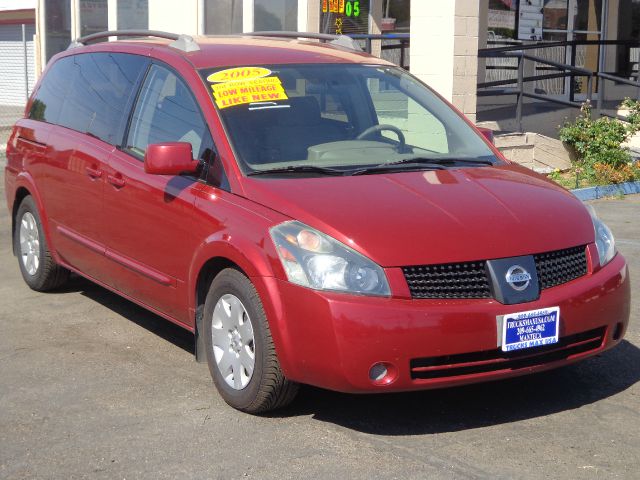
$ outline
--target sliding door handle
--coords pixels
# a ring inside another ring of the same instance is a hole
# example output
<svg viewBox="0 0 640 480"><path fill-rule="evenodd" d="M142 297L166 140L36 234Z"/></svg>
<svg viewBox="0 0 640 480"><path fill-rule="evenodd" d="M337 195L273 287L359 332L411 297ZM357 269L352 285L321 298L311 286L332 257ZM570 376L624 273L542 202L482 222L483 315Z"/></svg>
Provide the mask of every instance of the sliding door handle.
<svg viewBox="0 0 640 480"><path fill-rule="evenodd" d="M92 178L100 178L102 177L103 173L100 169L92 167L87 166L86 168L85 166L86 173Z"/></svg>
<svg viewBox="0 0 640 480"><path fill-rule="evenodd" d="M122 176L118 175L119 176L113 175L108 175L107 179L109 183L118 188L124 187L126 183L124 178Z"/></svg>

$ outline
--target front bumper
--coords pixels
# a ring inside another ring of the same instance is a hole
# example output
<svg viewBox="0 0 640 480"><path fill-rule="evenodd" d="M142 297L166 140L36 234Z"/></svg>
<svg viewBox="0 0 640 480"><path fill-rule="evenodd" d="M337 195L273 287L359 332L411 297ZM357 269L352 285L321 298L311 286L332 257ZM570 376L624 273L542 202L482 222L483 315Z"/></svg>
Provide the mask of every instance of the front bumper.
<svg viewBox="0 0 640 480"><path fill-rule="evenodd" d="M314 291L274 278L255 279L269 320L279 358L285 375L292 380L334 390L355 393L416 390L458 385L520 375L558 367L601 352L620 342L626 330L630 309L630 286L625 259L619 253L610 263L596 272L559 286L544 290L537 301L514 305L503 305L493 300L415 300L400 298L376 298ZM543 308L560 306L560 344L537 351L533 349L518 352L516 361L499 357L499 323L497 316L513 312ZM377 383L370 380L369 371L377 362L385 362L393 368L395 377L391 383ZM438 365L438 374L428 373L434 368L423 365Z"/></svg>

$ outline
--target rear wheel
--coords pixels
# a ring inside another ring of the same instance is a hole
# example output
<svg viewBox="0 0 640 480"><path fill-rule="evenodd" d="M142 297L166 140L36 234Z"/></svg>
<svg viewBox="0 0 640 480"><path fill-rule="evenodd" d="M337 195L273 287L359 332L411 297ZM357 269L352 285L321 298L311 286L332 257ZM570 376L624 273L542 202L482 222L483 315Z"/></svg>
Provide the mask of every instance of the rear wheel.
<svg viewBox="0 0 640 480"><path fill-rule="evenodd" d="M203 317L205 342L208 365L215 384L221 396L232 407L250 413L260 413L283 407L293 400L298 390L298 385L286 379L281 370L276 354L266 316L259 297L252 283L245 275L234 269L224 269L213 281L206 299Z"/></svg>
<svg viewBox="0 0 640 480"><path fill-rule="evenodd" d="M69 275L69 271L56 264L51 255L46 242L39 213L31 196L27 196L22 201L16 214L14 236L14 251L18 257L19 265L23 278L30 288L37 291L46 291L59 287L67 281Z"/></svg>

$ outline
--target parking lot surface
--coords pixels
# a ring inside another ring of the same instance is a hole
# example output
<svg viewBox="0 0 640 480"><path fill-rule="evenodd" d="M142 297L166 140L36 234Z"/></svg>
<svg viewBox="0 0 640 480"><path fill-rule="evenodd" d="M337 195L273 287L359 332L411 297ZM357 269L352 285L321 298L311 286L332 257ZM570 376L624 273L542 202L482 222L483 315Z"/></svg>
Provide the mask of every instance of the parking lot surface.
<svg viewBox="0 0 640 480"><path fill-rule="evenodd" d="M640 275L640 195L592 203L617 236L619 250L628 259L633 285L632 319L625 339L617 348L574 366L517 379L437 391L371 396L346 395L305 387L292 407L267 417L250 416L231 409L216 394L206 365L194 362L191 334L111 293L76 276L64 290L43 294L31 291L21 279L16 259L11 255L9 217L3 199L0 208L0 478L196 478L219 479L242 478L273 479L301 478L426 479L470 478L519 479L559 478L566 479L640 478L640 295L636 286Z"/></svg>

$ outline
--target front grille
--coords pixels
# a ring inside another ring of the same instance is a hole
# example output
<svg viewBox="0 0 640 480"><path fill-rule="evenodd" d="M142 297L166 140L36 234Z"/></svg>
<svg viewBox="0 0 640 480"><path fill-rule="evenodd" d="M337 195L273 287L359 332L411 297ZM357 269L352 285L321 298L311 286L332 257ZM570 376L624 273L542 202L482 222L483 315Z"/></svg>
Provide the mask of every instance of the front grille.
<svg viewBox="0 0 640 480"><path fill-rule="evenodd" d="M411 379L429 379L468 375L505 370L515 370L537 366L560 360L564 360L575 355L584 354L599 349L602 345L606 330L605 326L604 327L560 338L559 342L555 344L508 352L504 352L500 349L460 354L413 359L410 361Z"/></svg>
<svg viewBox="0 0 640 480"><path fill-rule="evenodd" d="M413 298L489 298L491 295L484 261L475 262L457 263L408 267L403 268L404 274L407 281Z"/></svg>
<svg viewBox="0 0 640 480"><path fill-rule="evenodd" d="M536 265L536 269L540 284L541 289L550 288L568 282L586 274L587 272L587 264L585 247L576 247L572 248L534 255Z"/></svg>
<svg viewBox="0 0 640 480"><path fill-rule="evenodd" d="M469 262L402 267L412 298L418 299L460 299L491 298L490 281L485 268L485 261ZM587 270L586 250L583 246L532 255L535 261L541 290L563 284L586 274Z"/></svg>

